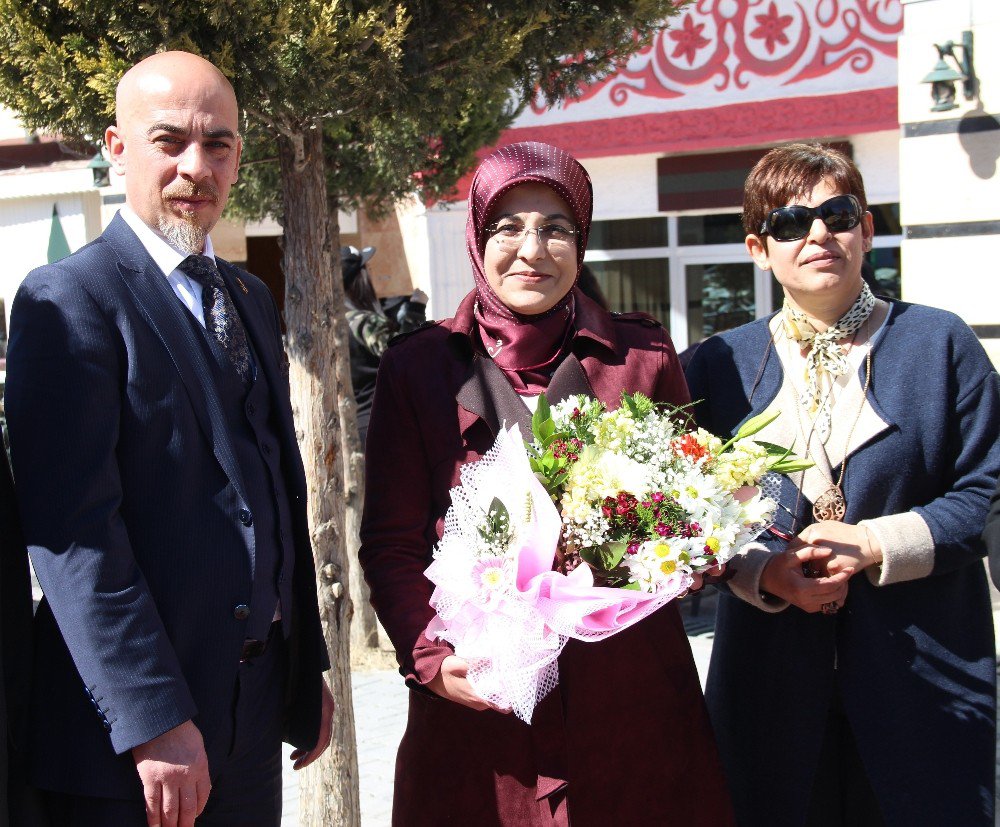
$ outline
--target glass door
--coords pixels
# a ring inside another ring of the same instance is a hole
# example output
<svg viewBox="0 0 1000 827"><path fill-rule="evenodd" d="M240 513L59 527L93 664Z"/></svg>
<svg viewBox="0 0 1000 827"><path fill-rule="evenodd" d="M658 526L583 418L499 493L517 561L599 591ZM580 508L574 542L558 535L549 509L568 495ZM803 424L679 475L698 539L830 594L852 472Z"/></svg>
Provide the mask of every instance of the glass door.
<svg viewBox="0 0 1000 827"><path fill-rule="evenodd" d="M769 274L757 268L744 251L739 253L680 256L678 271L674 280L672 295L674 308L684 308L683 324L674 324L675 345L680 351L713 335L739 326L771 313L773 290Z"/></svg>

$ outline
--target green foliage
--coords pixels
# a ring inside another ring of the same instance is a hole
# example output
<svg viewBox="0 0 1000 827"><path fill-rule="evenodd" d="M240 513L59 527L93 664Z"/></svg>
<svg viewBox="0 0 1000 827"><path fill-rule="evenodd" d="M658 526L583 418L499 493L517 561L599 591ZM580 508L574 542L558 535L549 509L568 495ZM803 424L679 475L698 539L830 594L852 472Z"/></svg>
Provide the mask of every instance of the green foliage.
<svg viewBox="0 0 1000 827"><path fill-rule="evenodd" d="M484 541L494 548L506 548L510 543L513 537L508 509L499 498L493 498L489 508L484 517L484 522L476 529Z"/></svg>
<svg viewBox="0 0 1000 827"><path fill-rule="evenodd" d="M787 474L805 470L815 465L811 460L800 458L792 454L792 448L785 448L776 444L759 440L754 441L766 450L768 457L768 470L777 473Z"/></svg>
<svg viewBox="0 0 1000 827"><path fill-rule="evenodd" d="M579 439L574 443L572 434L557 431L546 396L543 392L538 398L535 412L532 417L532 431L533 441L526 441L526 448L532 472L537 476L548 493L554 498L568 477L571 464L577 459L576 451L583 446Z"/></svg>
<svg viewBox="0 0 1000 827"><path fill-rule="evenodd" d="M641 420L653 412L656 406L650 399L641 393L637 392L633 394L623 392L621 398L622 406L627 408L635 420Z"/></svg>
<svg viewBox="0 0 1000 827"><path fill-rule="evenodd" d="M145 0L0 0L0 102L17 111L29 128L57 132L71 140L95 145L114 116L114 88L122 73L141 58L162 49L183 49L206 55L231 79L244 110L245 166L232 208L246 217L281 212L275 137L319 127L323 128L329 192L341 205L379 211L412 191L433 198L445 195L474 162L476 149L492 142L534 95L551 104L575 93L581 85L605 76L644 45L674 9L671 0L580 0L470 3L445 0L394 3L389 0L176 0L168 4Z"/></svg>
<svg viewBox="0 0 1000 827"><path fill-rule="evenodd" d="M777 473L787 474L808 469L814 465L812 461L794 456L791 449L762 440L755 440L756 444L765 449L768 457L767 470ZM723 445L719 453L723 453L739 441L759 432L780 416L780 412L768 414L766 411L749 419L739 428L734 436Z"/></svg>
<svg viewBox="0 0 1000 827"><path fill-rule="evenodd" d="M582 559L593 568L606 576L610 576L621 563L627 550L627 544L622 542L610 542L600 546L581 548L579 552Z"/></svg>

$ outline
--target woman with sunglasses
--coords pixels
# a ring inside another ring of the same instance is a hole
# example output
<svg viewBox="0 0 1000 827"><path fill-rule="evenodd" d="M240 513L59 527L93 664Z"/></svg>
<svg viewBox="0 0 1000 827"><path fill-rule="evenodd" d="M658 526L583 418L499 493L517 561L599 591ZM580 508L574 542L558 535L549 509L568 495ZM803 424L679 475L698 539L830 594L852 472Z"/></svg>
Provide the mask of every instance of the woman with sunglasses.
<svg viewBox="0 0 1000 827"><path fill-rule="evenodd" d="M823 146L796 144L772 150L754 167L746 183L743 218L748 252L759 267L772 272L784 291L784 306L777 314L707 340L694 355L687 374L700 424L720 435L733 434L744 419L766 411L781 414L758 438L790 448L814 461L814 467L766 485L779 504L773 527L755 547L729 565L735 573L721 596L707 696L740 825L993 825L996 654L980 536L1000 463L998 377L969 326L947 311L874 297L861 278L862 261L872 242L873 227L859 170L844 154Z"/></svg>
<svg viewBox="0 0 1000 827"><path fill-rule="evenodd" d="M390 637L410 691L408 724L397 755L393 813L394 825L639 825L731 825L731 809L689 645L676 606L671 603L631 628L598 642L569 641L559 660L559 684L536 706L530 726L478 698L466 677L467 666L446 643L426 638L432 585L425 576L461 466L479 459L491 448L500 425L519 423L522 434L529 434L531 410L542 391L552 403L583 392L617 408L622 390L639 391L661 402L686 403L687 389L668 335L656 321L643 314L611 315L576 288L591 223L592 187L585 169L564 151L538 142L504 146L482 162L471 185L466 240L475 286L451 318L398 339L382 358L371 418L361 558L376 610Z"/></svg>

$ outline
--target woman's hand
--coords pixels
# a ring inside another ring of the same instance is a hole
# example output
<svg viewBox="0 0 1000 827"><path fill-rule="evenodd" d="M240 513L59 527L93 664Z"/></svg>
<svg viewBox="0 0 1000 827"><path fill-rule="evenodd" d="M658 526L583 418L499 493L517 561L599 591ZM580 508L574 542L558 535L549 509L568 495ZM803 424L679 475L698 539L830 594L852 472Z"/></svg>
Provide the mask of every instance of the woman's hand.
<svg viewBox="0 0 1000 827"><path fill-rule="evenodd" d="M442 663L441 669L437 676L427 683L427 687L441 697L478 711L490 709L501 712L510 712L489 703L475 693L467 678L468 666L467 661L454 655L448 655Z"/></svg>
<svg viewBox="0 0 1000 827"><path fill-rule="evenodd" d="M821 571L823 566L833 553L830 549L798 545L791 545L786 550L772 556L760 574L760 589L786 601L809 613L824 611L824 605L834 604L842 606L846 598L849 578L853 572L853 568L847 567L829 576L807 576L806 570Z"/></svg>
<svg viewBox="0 0 1000 827"><path fill-rule="evenodd" d="M832 552L823 560L822 569L827 575L835 575L848 569L855 573L873 565L881 565L882 559L881 549L875 536L863 526L833 521L823 521L806 527L798 536L802 541L811 545L829 548Z"/></svg>
<svg viewBox="0 0 1000 827"><path fill-rule="evenodd" d="M688 594L698 593L706 586L722 580L727 564L721 563L703 572L695 572L692 574L693 580L688 590Z"/></svg>

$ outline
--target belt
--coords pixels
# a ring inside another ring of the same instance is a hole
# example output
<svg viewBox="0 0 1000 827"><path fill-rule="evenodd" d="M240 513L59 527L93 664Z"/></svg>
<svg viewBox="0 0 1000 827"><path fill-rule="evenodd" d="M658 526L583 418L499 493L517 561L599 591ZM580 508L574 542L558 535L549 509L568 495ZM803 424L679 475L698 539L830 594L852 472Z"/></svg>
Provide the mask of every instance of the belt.
<svg viewBox="0 0 1000 827"><path fill-rule="evenodd" d="M240 661L242 662L259 657L266 651L269 641L275 632L276 628L280 626L280 621L276 621L271 624L267 638L262 640L254 639L245 639L241 653Z"/></svg>

